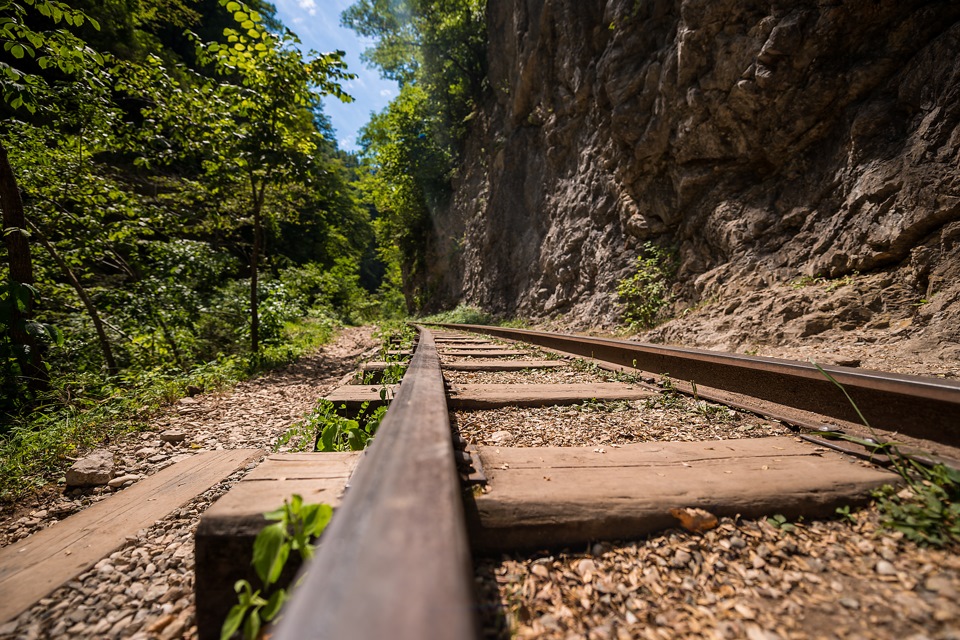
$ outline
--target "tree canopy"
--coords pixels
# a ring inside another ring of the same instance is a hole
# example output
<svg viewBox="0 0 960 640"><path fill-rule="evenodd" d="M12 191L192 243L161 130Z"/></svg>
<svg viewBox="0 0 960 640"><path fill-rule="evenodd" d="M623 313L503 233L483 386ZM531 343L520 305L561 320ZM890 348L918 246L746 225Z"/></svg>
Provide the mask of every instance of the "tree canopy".
<svg viewBox="0 0 960 640"><path fill-rule="evenodd" d="M349 101L341 83L351 78L340 51L301 53L297 37L277 22L272 5L260 1L204 0L77 1L73 6L53 0L0 1L0 84L4 117L0 125L0 207L3 211L4 244L0 252L0 276L5 284L0 295L0 410L7 425L39 404L41 395L77 383L93 390L113 376L133 380L147 371L189 368L233 354L260 360L264 348L283 345L288 323L308 314L320 322L359 321L375 307L360 285L361 267L370 259L374 235L368 208L362 205L356 187L356 164L337 149L320 103L325 95Z"/></svg>
<svg viewBox="0 0 960 640"><path fill-rule="evenodd" d="M380 251L385 260L393 260L392 273L399 273L408 306L414 310L424 281L425 259L434 212L446 203L468 125L487 91L485 0L359 0L342 14L342 23L376 42L363 54L366 60L380 69L383 76L400 82L401 92L383 112L373 117L363 132L366 195L378 210L377 228Z"/></svg>

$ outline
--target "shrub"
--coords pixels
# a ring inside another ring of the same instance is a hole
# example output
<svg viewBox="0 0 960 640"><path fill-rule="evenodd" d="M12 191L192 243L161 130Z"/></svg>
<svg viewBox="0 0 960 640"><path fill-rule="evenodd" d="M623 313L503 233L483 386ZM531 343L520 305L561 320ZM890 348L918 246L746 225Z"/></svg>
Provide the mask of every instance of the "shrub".
<svg viewBox="0 0 960 640"><path fill-rule="evenodd" d="M619 296L625 305L624 318L631 328L639 330L651 328L666 320L666 312L673 300L673 296L670 290L670 280L674 277L676 269L676 258L674 253L647 241L642 247L641 254L637 259L637 267L635 273L619 282L617 290Z"/></svg>

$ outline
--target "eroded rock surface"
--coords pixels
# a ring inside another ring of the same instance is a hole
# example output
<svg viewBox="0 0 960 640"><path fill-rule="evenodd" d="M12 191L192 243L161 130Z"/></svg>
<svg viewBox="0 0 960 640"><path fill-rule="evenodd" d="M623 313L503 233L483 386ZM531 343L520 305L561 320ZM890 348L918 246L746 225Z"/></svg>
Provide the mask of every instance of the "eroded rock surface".
<svg viewBox="0 0 960 640"><path fill-rule="evenodd" d="M615 291L645 241L656 240L678 247L681 307L724 301L732 324L751 319L761 306L751 301L757 292L784 290L801 276L840 279L857 274L871 277L870 292L836 300L800 327L772 329L817 335L847 327L912 320L900 339L917 339L922 328L956 344L960 293L960 3L880 0L768 2L741 0L610 0L604 4L564 0L489 2L489 79L493 95L476 119L443 233L457 230L458 251L438 252L432 289L498 313L545 317L565 314L584 325L614 324L622 313ZM772 315L796 313L806 303L803 290L790 290L789 300ZM660 339L677 339L684 330L662 330ZM755 339L757 326L736 330ZM725 343L745 344L730 334Z"/></svg>

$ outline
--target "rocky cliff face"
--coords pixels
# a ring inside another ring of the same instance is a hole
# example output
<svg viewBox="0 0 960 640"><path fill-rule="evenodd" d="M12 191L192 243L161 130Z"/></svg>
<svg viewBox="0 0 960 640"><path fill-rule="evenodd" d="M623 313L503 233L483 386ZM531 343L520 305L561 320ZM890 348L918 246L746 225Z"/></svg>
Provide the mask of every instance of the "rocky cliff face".
<svg viewBox="0 0 960 640"><path fill-rule="evenodd" d="M868 326L935 326L935 334L960 341L960 3L889 0L798 0L783 3L743 0L490 0L488 9L491 98L471 133L451 212L463 226L458 255L445 275L463 300L498 313L545 317L563 314L581 324L614 324L621 311L615 292L617 281L630 273L641 244L651 239L677 247L679 307L696 306L696 311L659 329L651 338L696 342L694 332L711 326L713 346L736 348L762 329L738 321L718 329L726 316L759 322L758 312L768 313L790 337ZM801 276L827 278L839 284L811 289L786 286ZM781 293L785 304L765 309L754 294L772 287ZM851 295L819 308L842 285Z"/></svg>

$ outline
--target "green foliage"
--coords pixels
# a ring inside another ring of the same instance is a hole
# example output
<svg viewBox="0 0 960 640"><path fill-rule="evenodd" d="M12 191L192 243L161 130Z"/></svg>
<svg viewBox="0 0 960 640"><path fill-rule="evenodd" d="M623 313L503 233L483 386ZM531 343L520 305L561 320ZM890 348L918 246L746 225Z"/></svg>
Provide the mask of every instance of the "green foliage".
<svg viewBox="0 0 960 640"><path fill-rule="evenodd" d="M903 452L898 443L881 440L872 429L860 410L844 387L828 372L815 362L814 366L831 382L841 390L873 437L869 439L860 438L837 432L825 432L822 436L842 439L863 446L873 454L883 454L889 457L893 469L906 484L906 489L900 492L888 485L873 493L884 525L902 533L909 539L919 544L942 547L960 545L960 471L939 463L930 466Z"/></svg>
<svg viewBox="0 0 960 640"><path fill-rule="evenodd" d="M314 551L313 541L322 534L334 512L328 504L304 504L301 496L295 493L280 509L263 514L267 521L276 521L264 527L258 534L254 542L252 564L262 585L262 589L254 590L248 580L238 580L234 586L239 602L231 608L221 628L221 640L227 640L242 629L242 635L247 640L254 640L258 638L263 623L275 619L289 596L286 588L273 588L279 580L292 551L297 552L304 561L312 558Z"/></svg>
<svg viewBox="0 0 960 640"><path fill-rule="evenodd" d="M787 532L792 532L796 530L796 526L788 521L784 515L780 514L773 515L775 516L767 518L767 522L774 527Z"/></svg>
<svg viewBox="0 0 960 640"><path fill-rule="evenodd" d="M407 350L413 347L417 338L417 332L415 328L405 322L391 319L384 319L379 322L373 334L374 339L379 340L382 359L387 360L386 352L390 350Z"/></svg>
<svg viewBox="0 0 960 640"><path fill-rule="evenodd" d="M432 213L445 202L449 192L450 153L439 145L431 131L437 124L425 91L417 85L407 85L382 113L373 115L363 132L362 143L367 150L365 159L369 167L361 184L364 196L378 211L379 216L374 222L381 257L391 272L389 281L395 286L420 281L425 272L432 224ZM416 306L412 292L408 292L406 306L411 309Z"/></svg>
<svg viewBox="0 0 960 640"><path fill-rule="evenodd" d="M828 294L842 287L854 284L860 272L854 271L853 273L839 278L832 279L821 276L814 276L804 275L792 280L789 284L792 288L797 290L813 286L823 287Z"/></svg>
<svg viewBox="0 0 960 640"><path fill-rule="evenodd" d="M225 356L210 362L198 364L185 371L163 367L125 371L121 375L104 380L95 372L78 372L53 378L51 390L39 399L37 408L29 414L8 417L0 443L0 503L9 503L50 482L57 482L76 456L107 438L130 432L150 429L149 420L160 408L190 393L219 390L264 370L285 364L329 341L336 325L329 319L309 317L287 326L287 338L283 344L266 348L257 356Z"/></svg>
<svg viewBox="0 0 960 640"><path fill-rule="evenodd" d="M7 108L24 117L0 120L0 143L6 148L21 191L30 235L49 241L50 254L33 249L33 298L44 297L27 329L53 337L41 344L51 377L104 373L105 366L92 316L97 310L124 379L135 385L137 372L190 370L200 363L244 353L243 341L251 339L250 314L262 315L261 355L249 359L256 367L286 360L297 349L286 338L301 316L309 316L329 332L338 321L363 322L375 315L380 304L359 284L359 262L373 241L373 229L352 185L354 171L324 136L319 101L324 94L343 95L338 82L348 78L339 53L301 55L294 37L273 19L271 5L255 0L227 13L227 0L189 7L179 0L144 0L138 3L78 1L82 12L53 1L25 0L1 3L0 29L8 54L0 68ZM0 409L0 424L21 424L38 404L23 394L22 346L10 340L11 289L0 290L0 375L4 391ZM253 251L256 223L251 219L254 200L261 215L260 251ZM7 281L6 247L0 245L0 280ZM255 274L245 270L252 254L262 257ZM111 51L95 52L85 40L93 39ZM94 310L88 313L79 303L84 292ZM198 35L181 36L184 26L194 26ZM100 394L88 380L82 393ZM103 35L89 26L97 22L105 26ZM208 42L226 27L222 41Z"/></svg>
<svg viewBox="0 0 960 640"><path fill-rule="evenodd" d="M672 253L648 241L643 247L641 254L637 259L637 267L635 273L619 282L617 291L620 298L625 304L624 318L632 329L640 330L654 327L665 319L664 314L674 299L670 291L670 280L674 277L676 269L676 258Z"/></svg>
<svg viewBox="0 0 960 640"><path fill-rule="evenodd" d="M50 324L26 319L19 314L14 313L15 308L23 312L30 297L37 300L38 294L34 287L7 279L0 291L0 412L16 411L25 399L20 392L21 387L20 383L25 371L25 363L29 356L30 346L18 343L11 339L11 329L16 323L25 332L35 337L42 344L62 345L64 340L62 330ZM4 427L0 422L0 434Z"/></svg>
<svg viewBox="0 0 960 640"><path fill-rule="evenodd" d="M494 324L493 318L486 312L472 306L460 304L453 310L438 313L421 318L422 322L431 323L464 324L470 324L485 325Z"/></svg>
<svg viewBox="0 0 960 640"><path fill-rule="evenodd" d="M348 78L340 52L300 54L295 36L276 22L271 4L260 1L187 3L181 0L110 1L78 0L74 8L52 0L0 1L0 39L6 51L0 70L6 118L0 120L0 137L22 194L26 223L14 232L32 240L33 285L4 285L0 290L0 488L4 501L58 477L70 457L114 434L141 428L156 408L184 394L187 386L209 388L288 361L329 338L341 322L365 322L376 315L382 304L361 285L361 260L372 252L373 228L355 186L356 161L335 149L319 106L326 94L347 99L339 85ZM10 339L15 309L24 310L23 291L42 301L18 327L45 338L40 345L51 381L49 394L25 395L24 345ZM7 245L0 245L0 282L9 281ZM250 354L251 316L258 316L259 348ZM108 366L102 342L111 347L119 372Z"/></svg>
<svg viewBox="0 0 960 640"><path fill-rule="evenodd" d="M342 22L376 43L364 54L367 61L379 67L385 77L399 80L401 92L382 113L374 115L362 134L366 169L362 187L365 198L377 211L376 227L380 257L388 271L384 299L389 301L389 313L398 315L399 291L403 292L406 310L416 311L431 285L426 266L433 239L435 215L446 205L456 162L470 122L486 92L486 41L485 0L359 0L342 14Z"/></svg>
<svg viewBox="0 0 960 640"><path fill-rule="evenodd" d="M282 435L274 446L274 450L286 447L293 451L356 451L363 450L374 436L386 411L386 407L382 406L368 413L368 406L365 402L359 411L363 424L357 419L341 416L333 403L325 399L321 399L316 407L301 421L295 424ZM342 412L345 407L339 408Z"/></svg>
<svg viewBox="0 0 960 640"><path fill-rule="evenodd" d="M941 464L927 467L914 463L908 478L909 490L905 492L897 492L894 488L887 486L873 493L884 525L901 532L909 539L919 544L942 547L960 545L960 472Z"/></svg>
<svg viewBox="0 0 960 640"><path fill-rule="evenodd" d="M99 24L85 13L55 0L23 0L16 2L5 0L0 6L0 39L3 43L3 48L14 60L13 64L0 61L0 87L4 103L14 110L23 109L31 113L57 111L60 106L49 101L52 84L48 70L89 82L95 82L92 72L104 64L104 57L91 49L74 31L86 23L99 30ZM55 28L43 28L50 24Z"/></svg>

